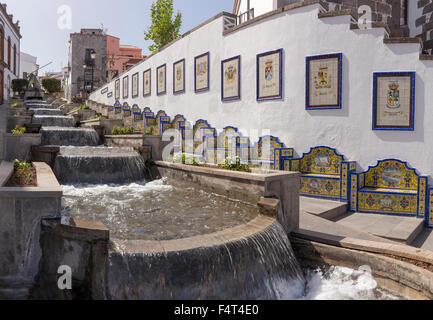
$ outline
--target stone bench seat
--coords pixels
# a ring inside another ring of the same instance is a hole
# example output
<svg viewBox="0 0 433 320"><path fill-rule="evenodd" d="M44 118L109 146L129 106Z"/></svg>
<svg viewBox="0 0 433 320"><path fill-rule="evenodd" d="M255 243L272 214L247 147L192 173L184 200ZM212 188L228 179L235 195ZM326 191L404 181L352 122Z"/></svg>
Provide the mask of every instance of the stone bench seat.
<svg viewBox="0 0 433 320"><path fill-rule="evenodd" d="M360 188L359 192L364 192L383 193L389 194L392 193L405 194L416 195L418 191L417 190L405 189L400 189L384 188L380 188L366 187L361 189Z"/></svg>
<svg viewBox="0 0 433 320"><path fill-rule="evenodd" d="M322 178L331 179L340 180L340 177L335 175L325 174L306 173L305 174L304 172L301 176L312 178Z"/></svg>

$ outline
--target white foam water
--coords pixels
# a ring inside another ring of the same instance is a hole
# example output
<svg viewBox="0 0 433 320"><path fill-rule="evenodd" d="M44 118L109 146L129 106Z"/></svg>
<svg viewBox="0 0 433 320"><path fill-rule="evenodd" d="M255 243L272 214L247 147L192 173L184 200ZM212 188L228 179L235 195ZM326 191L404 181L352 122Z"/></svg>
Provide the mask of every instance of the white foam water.
<svg viewBox="0 0 433 320"><path fill-rule="evenodd" d="M323 270L324 269L306 270L306 276L307 282L305 294L301 299L306 300L397 300L404 299L404 297L398 297L392 294L383 288L380 288L372 275L367 268L362 268L355 270L338 266L330 266L329 269Z"/></svg>

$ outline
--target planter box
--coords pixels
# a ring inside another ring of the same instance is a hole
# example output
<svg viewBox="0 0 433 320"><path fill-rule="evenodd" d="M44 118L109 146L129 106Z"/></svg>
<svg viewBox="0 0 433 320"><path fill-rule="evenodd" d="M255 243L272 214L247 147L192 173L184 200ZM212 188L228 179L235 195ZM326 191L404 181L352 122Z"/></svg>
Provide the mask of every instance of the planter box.
<svg viewBox="0 0 433 320"><path fill-rule="evenodd" d="M18 126L23 127L25 123L26 124L31 124L32 122L32 116L21 116L17 117L13 116L9 116L8 118L7 116L7 131L8 133L18 125Z"/></svg>
<svg viewBox="0 0 433 320"><path fill-rule="evenodd" d="M81 121L80 126L83 127L90 127L92 128L96 126L99 126L103 128L103 135L111 135L113 130L115 126L121 126L123 125L122 120L108 119L97 119L93 120Z"/></svg>
<svg viewBox="0 0 433 320"><path fill-rule="evenodd" d="M62 189L49 166L43 163L32 163L36 170L38 186L34 187L4 187L13 172L13 164L9 162L2 162L0 166L0 205L1 209L0 220L0 233L1 237L0 256L0 281L7 289L8 281L12 282L10 290L24 291L29 288L20 288L16 283L24 279L27 284L33 281L38 271L41 255L41 251L39 239L41 222L43 218L53 217L60 218Z"/></svg>
<svg viewBox="0 0 433 320"><path fill-rule="evenodd" d="M30 150L32 146L37 146L41 144L41 140L42 136L41 134L24 134L20 135L6 134L4 136L4 161L12 161L16 159L20 159L22 160L26 159L30 159L30 154L31 156Z"/></svg>
<svg viewBox="0 0 433 320"><path fill-rule="evenodd" d="M262 198L276 198L280 200L280 204L278 210L278 220L285 230L288 233L299 228L299 205L300 173L281 171L259 171L251 173L225 170L220 169L179 164L172 163L161 161L155 161L153 170L153 176L166 177L178 180L184 180L193 182L198 184L205 189L232 198L252 203L264 202Z"/></svg>

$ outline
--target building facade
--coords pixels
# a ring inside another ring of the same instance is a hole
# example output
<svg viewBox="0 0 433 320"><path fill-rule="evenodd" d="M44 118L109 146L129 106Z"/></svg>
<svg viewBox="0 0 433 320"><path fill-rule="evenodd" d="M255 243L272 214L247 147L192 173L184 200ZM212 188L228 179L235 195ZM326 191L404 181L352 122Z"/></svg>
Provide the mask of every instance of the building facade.
<svg viewBox="0 0 433 320"><path fill-rule="evenodd" d="M81 29L80 33L71 33L69 43L68 73L67 89L65 93L67 99L70 100L75 96L82 96L86 97L93 90L99 87L106 82L106 59L107 45L106 36L101 29ZM92 59L92 53L95 53L95 59Z"/></svg>
<svg viewBox="0 0 433 320"><path fill-rule="evenodd" d="M70 102L73 96L87 97L92 91L97 89L103 84L117 76L142 60L142 49L132 46L126 46L120 45L120 39L116 37L105 34L102 29L81 29L80 33L74 33L70 35L69 48L68 76L65 81L65 96ZM92 58L92 52L96 56L94 60Z"/></svg>
<svg viewBox="0 0 433 320"><path fill-rule="evenodd" d="M134 46L124 45L120 45L120 39L113 36L107 35L107 77L108 81L110 81L125 71L129 70L132 66L140 62L144 58L142 54L142 49Z"/></svg>
<svg viewBox="0 0 433 320"><path fill-rule="evenodd" d="M36 70L36 77L38 74L37 69L38 71L39 66L37 63L37 57L31 55L23 52L20 52L20 72L19 77L23 79L27 79L30 74L35 72Z"/></svg>
<svg viewBox="0 0 433 320"><path fill-rule="evenodd" d="M20 41L21 37L19 23L13 21L13 15L7 13L7 5L3 3L0 6L0 89L0 104L2 104L13 96L12 87L12 80L17 78L20 74Z"/></svg>

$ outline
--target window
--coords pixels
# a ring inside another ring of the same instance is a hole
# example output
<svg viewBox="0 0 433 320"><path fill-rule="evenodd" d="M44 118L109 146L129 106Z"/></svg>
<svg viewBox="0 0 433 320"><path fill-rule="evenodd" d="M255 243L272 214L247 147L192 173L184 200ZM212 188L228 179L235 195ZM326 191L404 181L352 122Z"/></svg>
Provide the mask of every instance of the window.
<svg viewBox="0 0 433 320"><path fill-rule="evenodd" d="M12 38L8 37L8 61L7 59L8 68L11 69L11 39Z"/></svg>
<svg viewBox="0 0 433 320"><path fill-rule="evenodd" d="M16 44L14 44L13 51L13 71L14 75L17 75L17 48Z"/></svg>

